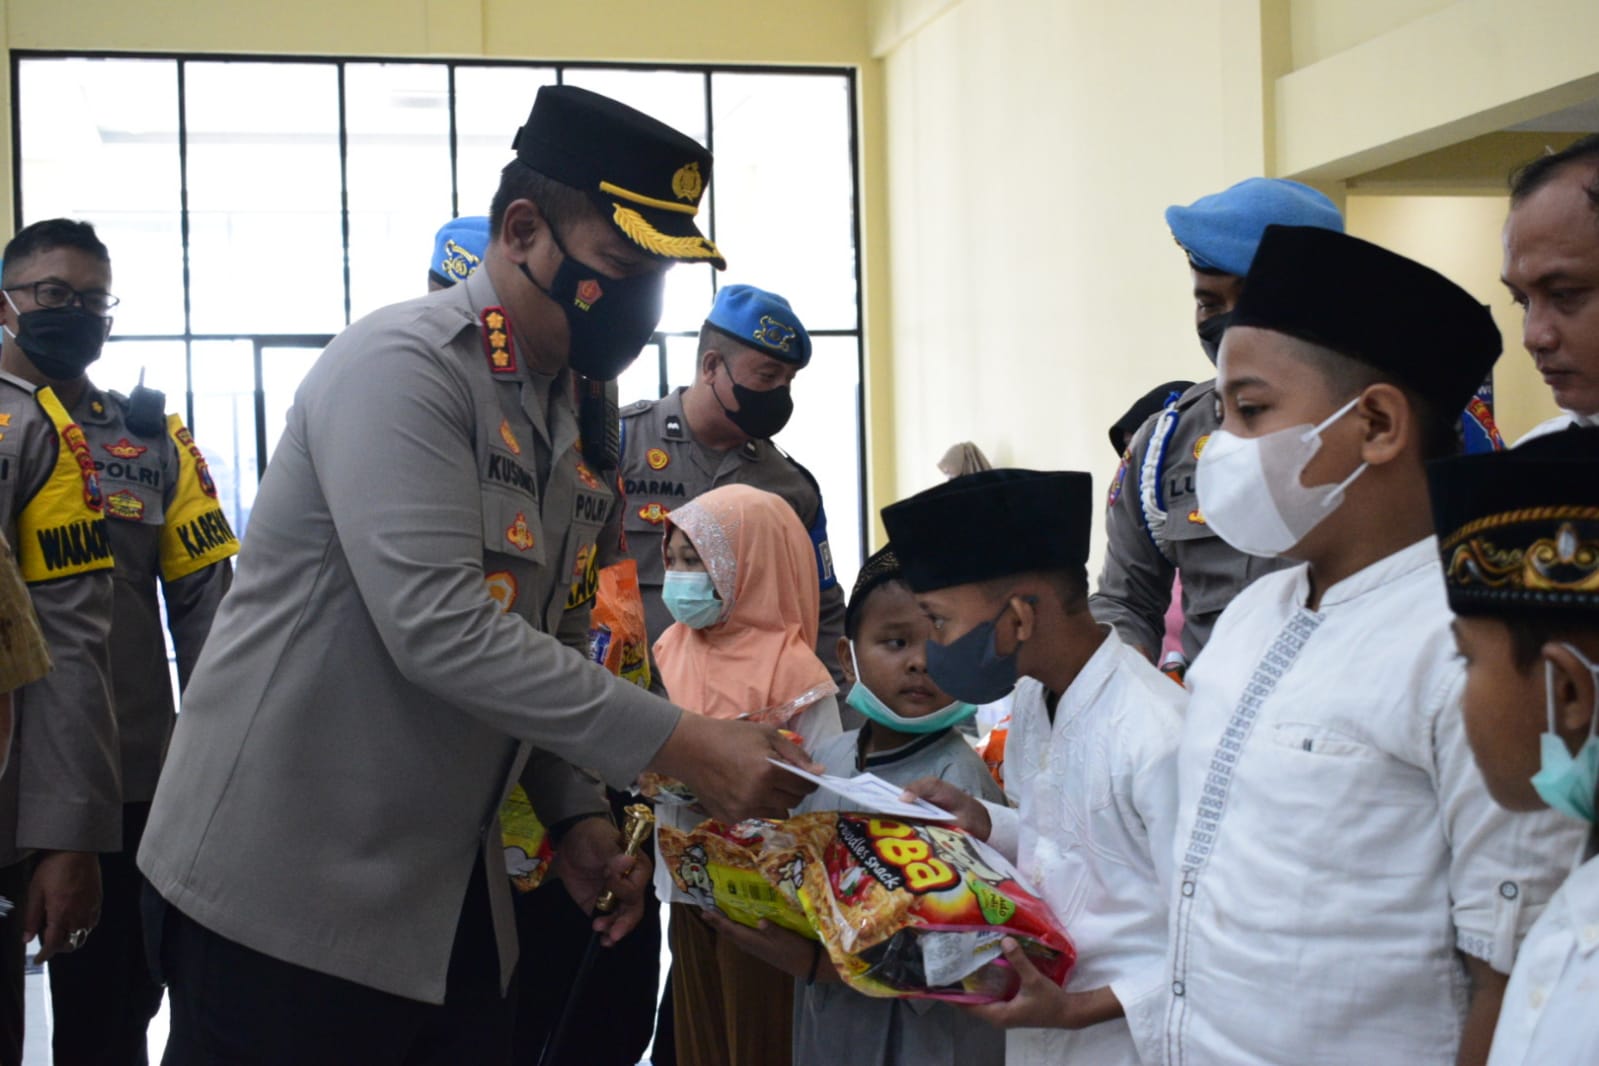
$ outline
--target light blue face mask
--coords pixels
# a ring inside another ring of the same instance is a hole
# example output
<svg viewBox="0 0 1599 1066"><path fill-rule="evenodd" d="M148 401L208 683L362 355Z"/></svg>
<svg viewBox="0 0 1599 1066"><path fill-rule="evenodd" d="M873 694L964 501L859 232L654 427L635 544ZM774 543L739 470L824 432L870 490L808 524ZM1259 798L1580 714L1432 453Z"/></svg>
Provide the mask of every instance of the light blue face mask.
<svg viewBox="0 0 1599 1066"><path fill-rule="evenodd" d="M893 711L862 682L857 679L845 700L848 704L870 720L897 732L920 734L934 733L954 725L974 715L978 708L973 704L957 701L921 717L904 717ZM856 678L861 677L853 640L850 641L850 655Z"/></svg>
<svg viewBox="0 0 1599 1066"><path fill-rule="evenodd" d="M1595 822L1595 789L1599 782L1599 704L1599 667L1592 663L1577 649L1569 644L1561 645L1572 654L1594 675L1596 687L1594 706L1590 715L1590 733L1574 757L1555 729L1554 663L1545 661L1548 731L1541 736L1541 769L1530 780L1542 800L1550 807L1568 816L1591 824Z"/></svg>
<svg viewBox="0 0 1599 1066"><path fill-rule="evenodd" d="M662 600L675 620L691 628L702 629L717 624L722 618L726 604L718 598L710 573L703 571L677 571L669 570L665 572L662 589Z"/></svg>

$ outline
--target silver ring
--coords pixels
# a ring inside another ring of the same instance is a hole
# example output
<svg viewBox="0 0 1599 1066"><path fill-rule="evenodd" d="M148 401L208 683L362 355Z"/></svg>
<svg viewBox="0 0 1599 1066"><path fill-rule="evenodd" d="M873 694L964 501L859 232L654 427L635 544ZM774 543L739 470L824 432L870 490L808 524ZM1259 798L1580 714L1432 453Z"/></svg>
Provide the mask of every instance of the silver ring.
<svg viewBox="0 0 1599 1066"><path fill-rule="evenodd" d="M68 945L70 949L75 951L81 947L88 937L90 930L86 928L81 928L70 932L68 939Z"/></svg>

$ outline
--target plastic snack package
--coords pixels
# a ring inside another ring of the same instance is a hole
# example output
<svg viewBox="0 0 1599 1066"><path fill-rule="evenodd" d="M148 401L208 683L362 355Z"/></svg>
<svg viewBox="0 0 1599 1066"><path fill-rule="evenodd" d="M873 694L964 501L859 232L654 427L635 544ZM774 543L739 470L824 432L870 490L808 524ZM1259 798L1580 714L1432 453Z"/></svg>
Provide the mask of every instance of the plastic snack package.
<svg viewBox="0 0 1599 1066"><path fill-rule="evenodd" d="M1039 971L1063 985L1075 960L1075 946L1046 905L1003 856L956 827L854 812L819 812L788 819L766 836L760 868L783 894L798 901L846 983L864 994L882 997L929 998L962 1002L988 1002L1013 996L1018 978L999 952L1004 936L1016 938Z"/></svg>
<svg viewBox="0 0 1599 1066"><path fill-rule="evenodd" d="M671 877L675 900L717 910L733 920L754 928L762 918L815 940L817 936L795 897L785 896L763 875L759 863L770 837L776 832L778 848L793 841L791 837L781 833L782 822L754 819L729 826L709 819L686 832L668 825L658 825L657 843L660 865Z"/></svg>
<svg viewBox="0 0 1599 1066"><path fill-rule="evenodd" d="M521 892L530 892L541 884L553 858L553 851L546 829L538 818L524 789L519 784L514 786L501 807L500 816L505 862L514 888Z"/></svg>
<svg viewBox="0 0 1599 1066"><path fill-rule="evenodd" d="M627 559L599 570L597 592L591 611L589 637L591 659L623 679L648 689L651 682L648 635L636 561Z"/></svg>

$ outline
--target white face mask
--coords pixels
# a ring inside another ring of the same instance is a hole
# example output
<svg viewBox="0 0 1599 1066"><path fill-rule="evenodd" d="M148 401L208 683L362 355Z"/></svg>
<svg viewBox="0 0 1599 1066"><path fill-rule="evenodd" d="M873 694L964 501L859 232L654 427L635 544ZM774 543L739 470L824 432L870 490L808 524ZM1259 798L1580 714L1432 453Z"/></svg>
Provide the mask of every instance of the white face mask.
<svg viewBox="0 0 1599 1066"><path fill-rule="evenodd" d="M1233 548L1255 556L1275 557L1291 549L1343 502L1345 490L1369 465L1364 463L1340 483L1305 487L1300 476L1321 447L1321 432L1357 406L1358 396L1318 425L1301 424L1254 438L1242 438L1221 430L1214 431L1201 453L1196 470L1196 489L1200 511L1207 525Z"/></svg>

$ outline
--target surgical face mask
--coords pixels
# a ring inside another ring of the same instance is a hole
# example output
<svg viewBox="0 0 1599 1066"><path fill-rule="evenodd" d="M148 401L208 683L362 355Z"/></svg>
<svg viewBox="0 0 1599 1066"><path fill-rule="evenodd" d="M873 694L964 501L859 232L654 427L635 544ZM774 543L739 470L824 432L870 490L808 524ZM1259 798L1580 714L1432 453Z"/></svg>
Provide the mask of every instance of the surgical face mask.
<svg viewBox="0 0 1599 1066"><path fill-rule="evenodd" d="M715 624L721 620L726 604L717 597L710 573L702 571L669 571L665 572L662 589L663 602L676 621L695 629L703 629Z"/></svg>
<svg viewBox="0 0 1599 1066"><path fill-rule="evenodd" d="M1207 357L1213 366L1218 363L1219 349L1223 334L1231 322L1233 312L1229 311L1213 315L1198 324L1197 331L1201 345Z"/></svg>
<svg viewBox="0 0 1599 1066"><path fill-rule="evenodd" d="M551 229L551 234L564 257L551 284L547 289L536 280L524 262L517 265L528 281L560 305L569 325L569 364L574 371L599 382L615 380L637 357L661 318L664 288L664 273L657 271L620 279L612 278L572 257Z"/></svg>
<svg viewBox="0 0 1599 1066"><path fill-rule="evenodd" d="M1235 549L1255 556L1275 557L1291 549L1343 502L1346 488L1368 468L1364 461L1341 483L1305 487L1300 476L1321 447L1323 430L1357 406L1357 396L1318 425L1298 425L1253 438L1242 438L1222 430L1213 432L1200 455L1196 470L1196 488L1200 512L1209 528Z"/></svg>
<svg viewBox="0 0 1599 1066"><path fill-rule="evenodd" d="M994 618L982 623L951 643L943 646L929 639L926 646L927 671L930 678L940 689L957 699L976 704L991 703L1005 696L1015 687L1018 677L1017 660L1021 644L1007 656L997 653L997 622L1010 607L1008 603Z"/></svg>
<svg viewBox="0 0 1599 1066"><path fill-rule="evenodd" d="M713 381L713 393L730 421L743 432L754 439L768 439L786 426L793 412L793 403L790 388L786 385L768 390L754 390L739 384L732 376L731 367L724 360L723 365L732 384L732 394L738 409L731 409L722 401Z"/></svg>
<svg viewBox="0 0 1599 1066"><path fill-rule="evenodd" d="M110 319L76 306L37 309L21 312L6 292L6 298L17 315L17 331L6 330L43 376L56 381L71 381L84 374L88 366L99 358L110 327Z"/></svg>
<svg viewBox="0 0 1599 1066"><path fill-rule="evenodd" d="M1568 643L1561 646L1576 656L1594 677L1596 686L1594 704L1590 716L1590 732L1575 757L1555 729L1554 663L1545 661L1547 730L1540 738L1541 755L1539 772L1531 778L1531 783L1541 799L1550 807L1568 816L1591 824L1595 822L1595 790L1599 783L1599 738L1595 735L1599 726L1599 667L1592 663L1577 649Z"/></svg>
<svg viewBox="0 0 1599 1066"><path fill-rule="evenodd" d="M967 719L976 713L977 707L973 704L957 700L939 709L919 717L905 717L893 711L862 681L854 642L850 641L850 655L856 679L845 701L868 719L899 733L926 734L940 731Z"/></svg>

